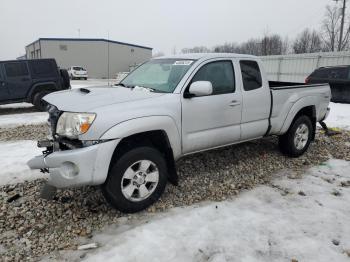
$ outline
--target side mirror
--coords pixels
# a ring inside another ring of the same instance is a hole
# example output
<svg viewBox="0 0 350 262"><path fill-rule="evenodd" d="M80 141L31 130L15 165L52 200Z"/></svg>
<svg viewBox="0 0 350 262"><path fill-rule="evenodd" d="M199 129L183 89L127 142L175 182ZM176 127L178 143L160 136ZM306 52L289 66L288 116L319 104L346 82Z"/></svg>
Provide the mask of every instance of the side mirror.
<svg viewBox="0 0 350 262"><path fill-rule="evenodd" d="M197 97L210 95L214 92L213 91L212 83L208 81L196 81L191 84L188 95L186 97L188 98L196 96Z"/></svg>

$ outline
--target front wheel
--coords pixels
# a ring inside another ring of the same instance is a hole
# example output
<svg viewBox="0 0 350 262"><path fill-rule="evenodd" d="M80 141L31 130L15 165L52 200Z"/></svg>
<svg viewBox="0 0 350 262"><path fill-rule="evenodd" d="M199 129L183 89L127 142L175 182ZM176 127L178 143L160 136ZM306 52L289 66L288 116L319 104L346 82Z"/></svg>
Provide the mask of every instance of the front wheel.
<svg viewBox="0 0 350 262"><path fill-rule="evenodd" d="M40 111L45 111L47 104L44 100L42 100L43 97L50 93L49 91L44 91L39 93L38 93L34 95L33 100L32 102L36 109L38 109Z"/></svg>
<svg viewBox="0 0 350 262"><path fill-rule="evenodd" d="M111 163L111 167L106 181L102 187L103 194L107 200L112 206L121 211L127 213L134 213L145 209L158 200L164 191L167 181L167 168L165 159L159 151L151 147L137 147L126 152L119 158L115 161Z"/></svg>
<svg viewBox="0 0 350 262"><path fill-rule="evenodd" d="M307 150L312 140L313 128L312 122L308 116L303 115L297 118L291 125L287 133L279 137L279 145L281 152L291 157L298 157L304 154Z"/></svg>

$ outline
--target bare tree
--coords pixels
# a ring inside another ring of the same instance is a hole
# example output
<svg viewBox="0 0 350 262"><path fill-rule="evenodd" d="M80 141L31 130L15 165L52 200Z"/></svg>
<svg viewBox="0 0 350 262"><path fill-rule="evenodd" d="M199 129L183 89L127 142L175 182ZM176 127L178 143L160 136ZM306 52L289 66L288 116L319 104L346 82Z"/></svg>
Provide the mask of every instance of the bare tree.
<svg viewBox="0 0 350 262"><path fill-rule="evenodd" d="M171 53L173 54L171 55L176 55L177 54L177 50L175 45L172 49Z"/></svg>
<svg viewBox="0 0 350 262"><path fill-rule="evenodd" d="M251 39L246 42L241 44L240 49L240 53L242 53L254 55L261 55L262 51L261 50L261 40L259 39Z"/></svg>
<svg viewBox="0 0 350 262"><path fill-rule="evenodd" d="M153 54L153 58L164 56L164 53L162 51L158 51L160 52L157 52Z"/></svg>
<svg viewBox="0 0 350 262"><path fill-rule="evenodd" d="M261 47L262 55L280 55L286 53L286 47L280 35L275 34L273 35L265 35L261 41Z"/></svg>
<svg viewBox="0 0 350 262"><path fill-rule="evenodd" d="M240 44L227 42L223 44L215 46L212 50L206 47L202 46L190 48L183 48L180 53L204 53L212 51L216 53L236 53L256 55L258 56L265 55L275 55L286 54L289 49L289 42L287 37L284 41L279 35L276 34L271 36L265 35L265 37L261 39L257 38L255 39L251 39L246 42Z"/></svg>
<svg viewBox="0 0 350 262"><path fill-rule="evenodd" d="M326 9L325 17L322 24L324 51L337 51L335 50L341 51L348 50L349 48L350 27L350 23L349 19L345 19L345 23L344 29L345 27L343 38L341 44L340 41L341 25L342 15L342 11L336 6L330 7L332 6L327 6Z"/></svg>
<svg viewBox="0 0 350 262"><path fill-rule="evenodd" d="M307 53L311 53L318 52L322 51L322 40L320 34L315 30L312 31L308 29L305 29L297 38L294 42L293 45L293 49L294 53L298 54Z"/></svg>
<svg viewBox="0 0 350 262"><path fill-rule="evenodd" d="M217 53L239 53L239 45L238 45L235 43L226 43L222 45L218 45L214 47L214 52Z"/></svg>
<svg viewBox="0 0 350 262"><path fill-rule="evenodd" d="M196 46L198 47L188 48L183 48L181 51L181 53L185 54L190 53L207 53L211 51L210 49L204 46Z"/></svg>

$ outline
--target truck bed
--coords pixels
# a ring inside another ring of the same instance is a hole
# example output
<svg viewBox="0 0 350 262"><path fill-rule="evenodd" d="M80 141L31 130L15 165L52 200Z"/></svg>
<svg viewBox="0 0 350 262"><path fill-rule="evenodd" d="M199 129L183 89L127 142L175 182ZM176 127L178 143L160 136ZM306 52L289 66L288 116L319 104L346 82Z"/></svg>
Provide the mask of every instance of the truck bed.
<svg viewBox="0 0 350 262"><path fill-rule="evenodd" d="M271 104L270 127L269 134L280 134L286 132L285 128L289 125L289 115L294 113L294 108L298 108L298 104L302 103L314 105L316 106L315 111L319 114L315 116L317 121L321 121L325 114L326 114L331 95L330 92L330 88L328 84L311 84L311 85L300 83L281 82L275 81L270 81L271 99Z"/></svg>
<svg viewBox="0 0 350 262"><path fill-rule="evenodd" d="M269 83L270 89L274 90L283 89L300 88L303 88L317 86L323 86L328 84L309 84L301 83L289 82L273 81L269 81Z"/></svg>

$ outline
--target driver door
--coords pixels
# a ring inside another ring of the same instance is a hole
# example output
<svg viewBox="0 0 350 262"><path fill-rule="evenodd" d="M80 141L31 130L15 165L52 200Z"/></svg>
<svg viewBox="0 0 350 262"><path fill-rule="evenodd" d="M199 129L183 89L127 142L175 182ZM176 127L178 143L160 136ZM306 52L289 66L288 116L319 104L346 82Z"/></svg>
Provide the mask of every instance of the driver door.
<svg viewBox="0 0 350 262"><path fill-rule="evenodd" d="M242 105L242 95L239 89L236 88L236 80L234 68L232 60L215 60L207 63L201 66L192 79L185 92L188 92L190 84L197 81L210 81L213 87L213 91L212 95L198 97L186 98L182 97L182 141L183 153L186 154L231 144L239 141L241 133L240 129Z"/></svg>

